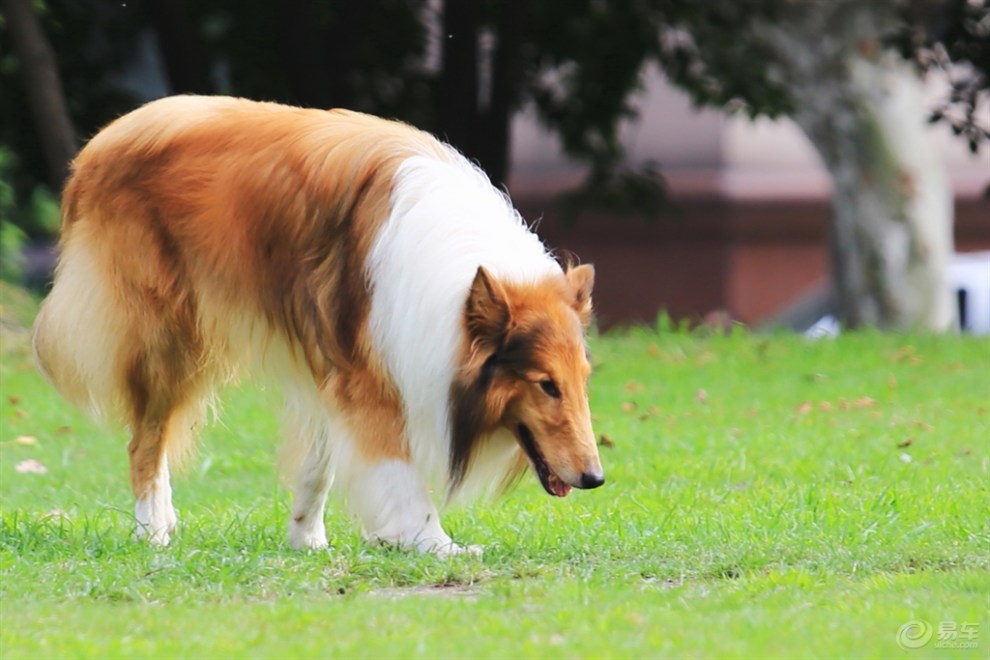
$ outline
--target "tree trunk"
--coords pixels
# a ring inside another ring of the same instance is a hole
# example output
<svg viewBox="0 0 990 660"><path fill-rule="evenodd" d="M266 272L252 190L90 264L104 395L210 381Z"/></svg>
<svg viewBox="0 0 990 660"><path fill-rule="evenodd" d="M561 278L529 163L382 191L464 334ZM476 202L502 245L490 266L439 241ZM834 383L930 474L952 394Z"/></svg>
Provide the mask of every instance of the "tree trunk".
<svg viewBox="0 0 990 660"><path fill-rule="evenodd" d="M441 136L472 159L478 159L480 155L476 146L479 123L478 99L479 95L478 71L480 14L480 3L470 0L446 0L443 5L442 29L441 38L443 44L437 121Z"/></svg>
<svg viewBox="0 0 990 660"><path fill-rule="evenodd" d="M280 30L278 44L288 89L287 101L297 105L320 108L328 108L333 104L331 100L331 85L341 84L339 79L347 76L349 70L343 62L336 62L339 68L335 70L332 78L327 67L327 49L341 47L335 40L327 38L326 30L322 29L316 19L313 4L310 0L284 0L279 15ZM340 106L347 106L346 102L335 99Z"/></svg>
<svg viewBox="0 0 990 660"><path fill-rule="evenodd" d="M782 24L757 26L756 31L775 55L777 73L791 92L795 106L794 119L815 146L831 176L833 216L831 235L833 286L842 320L848 327L871 326L893 330L947 331L954 327L955 315L946 272L952 252L952 193L946 175L926 127L920 80L907 62L881 45L885 29L894 24L888 14L892 3L849 0L811 5L805 2Z"/></svg>
<svg viewBox="0 0 990 660"><path fill-rule="evenodd" d="M0 0L0 7L5 15L14 51L19 62L27 99L43 151L50 185L56 190L60 190L68 174L69 165L77 150L77 143L75 133L58 70L55 54L42 29L40 21L29 0Z"/></svg>
<svg viewBox="0 0 990 660"><path fill-rule="evenodd" d="M511 120L518 103L523 64L521 49L523 33L525 29L528 0L504 0L499 4L500 12L498 17L495 50L493 58L490 103L484 114L485 130L479 134L478 152L480 161L491 179L498 185L507 183Z"/></svg>
<svg viewBox="0 0 990 660"><path fill-rule="evenodd" d="M215 91L211 75L211 64L206 47L195 26L187 14L183 0L152 0L151 6L156 35L170 87L173 93L211 94Z"/></svg>

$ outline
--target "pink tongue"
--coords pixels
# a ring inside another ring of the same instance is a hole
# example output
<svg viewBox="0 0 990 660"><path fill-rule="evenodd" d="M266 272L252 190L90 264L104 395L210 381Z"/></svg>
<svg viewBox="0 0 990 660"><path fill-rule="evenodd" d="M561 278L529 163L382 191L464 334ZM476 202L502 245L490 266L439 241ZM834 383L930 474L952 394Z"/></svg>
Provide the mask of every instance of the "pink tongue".
<svg viewBox="0 0 990 660"><path fill-rule="evenodd" d="M571 490L571 486L560 479L554 474L550 474L547 481L550 488L554 495L560 497L566 497Z"/></svg>

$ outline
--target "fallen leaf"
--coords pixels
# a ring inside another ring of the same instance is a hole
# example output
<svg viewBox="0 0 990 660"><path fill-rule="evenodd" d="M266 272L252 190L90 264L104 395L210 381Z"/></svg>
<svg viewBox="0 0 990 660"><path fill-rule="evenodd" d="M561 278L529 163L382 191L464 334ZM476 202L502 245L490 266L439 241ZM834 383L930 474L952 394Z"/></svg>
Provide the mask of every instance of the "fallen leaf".
<svg viewBox="0 0 990 660"><path fill-rule="evenodd" d="M7 399L9 403L16 406L16 405L20 403L21 399L19 396L13 395L9 395Z"/></svg>
<svg viewBox="0 0 990 660"><path fill-rule="evenodd" d="M835 408L832 403L824 401L819 404L819 409L825 412L830 412Z"/></svg>
<svg viewBox="0 0 990 660"><path fill-rule="evenodd" d="M914 437L910 437L905 440L897 444L897 448L905 448L910 446L914 444Z"/></svg>
<svg viewBox="0 0 990 660"><path fill-rule="evenodd" d="M612 448L614 447L614 442L609 436L602 434L600 436L598 444L603 447Z"/></svg>
<svg viewBox="0 0 990 660"><path fill-rule="evenodd" d="M811 412L813 408L812 403L808 402L804 402L797 407L796 410L799 415L805 415Z"/></svg>
<svg viewBox="0 0 990 660"><path fill-rule="evenodd" d="M626 401L621 404L621 409L625 412L634 412L637 408L637 403L630 401Z"/></svg>
<svg viewBox="0 0 990 660"><path fill-rule="evenodd" d="M16 473L28 474L43 474L47 473L47 468L40 462L34 459L26 459L16 464L15 469Z"/></svg>
<svg viewBox="0 0 990 660"><path fill-rule="evenodd" d="M626 383L625 388L628 393L638 393L643 391L644 387L641 383L634 381L630 381Z"/></svg>
<svg viewBox="0 0 990 660"><path fill-rule="evenodd" d="M61 426L56 429L55 428L55 433L60 434L68 434L72 432L72 428L71 427L66 425L67 426Z"/></svg>
<svg viewBox="0 0 990 660"><path fill-rule="evenodd" d="M37 443L37 438L33 436L27 435L22 435L15 438L14 443L24 446L35 446Z"/></svg>
<svg viewBox="0 0 990 660"><path fill-rule="evenodd" d="M709 396L706 390L701 388L696 391L695 398L696 402L704 404L709 400Z"/></svg>
<svg viewBox="0 0 990 660"><path fill-rule="evenodd" d="M867 396L863 396L855 400L854 405L855 407L860 408L873 407L877 402L872 398Z"/></svg>

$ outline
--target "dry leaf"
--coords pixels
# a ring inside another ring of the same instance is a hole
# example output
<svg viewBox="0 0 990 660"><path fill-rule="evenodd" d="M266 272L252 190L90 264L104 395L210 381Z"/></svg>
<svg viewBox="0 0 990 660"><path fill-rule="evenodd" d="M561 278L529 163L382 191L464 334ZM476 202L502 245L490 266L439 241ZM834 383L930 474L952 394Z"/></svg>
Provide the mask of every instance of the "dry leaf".
<svg viewBox="0 0 990 660"><path fill-rule="evenodd" d="M33 436L27 435L22 435L15 438L14 443L25 446L33 446L37 445L37 438Z"/></svg>
<svg viewBox="0 0 990 660"><path fill-rule="evenodd" d="M641 383L634 381L630 381L626 383L625 388L628 393L638 393L643 391L644 387Z"/></svg>
<svg viewBox="0 0 990 660"><path fill-rule="evenodd" d="M34 459L27 459L20 462L15 466L15 470L17 473L28 474L43 474L47 473L47 468L40 462Z"/></svg>
<svg viewBox="0 0 990 660"><path fill-rule="evenodd" d="M632 412L636 410L637 406L636 402L627 401L622 403L620 407L625 412Z"/></svg>
<svg viewBox="0 0 990 660"><path fill-rule="evenodd" d="M808 402L804 402L798 406L796 410L798 414L802 415L806 415L812 411L813 407L812 403Z"/></svg>
<svg viewBox="0 0 990 660"><path fill-rule="evenodd" d="M905 440L897 444L897 448L905 448L910 446L914 444L914 437L910 437Z"/></svg>
<svg viewBox="0 0 990 660"><path fill-rule="evenodd" d="M614 442L611 438L606 435L602 434L600 436L598 444L603 447L612 448L614 447Z"/></svg>
<svg viewBox="0 0 990 660"><path fill-rule="evenodd" d="M709 396L706 390L702 388L697 390L695 397L696 402L701 403L707 403Z"/></svg>
<svg viewBox="0 0 990 660"><path fill-rule="evenodd" d="M7 399L9 403L16 406L16 405L20 403L21 399L19 396L13 395L9 395Z"/></svg>

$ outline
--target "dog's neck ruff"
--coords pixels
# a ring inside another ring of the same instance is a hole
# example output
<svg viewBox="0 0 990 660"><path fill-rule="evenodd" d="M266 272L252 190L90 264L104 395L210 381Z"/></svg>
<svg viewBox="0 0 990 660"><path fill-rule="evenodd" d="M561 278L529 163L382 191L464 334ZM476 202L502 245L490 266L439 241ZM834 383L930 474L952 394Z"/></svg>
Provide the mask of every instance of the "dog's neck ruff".
<svg viewBox="0 0 990 660"><path fill-rule="evenodd" d="M393 183L391 211L370 252L367 273L372 286L370 333L404 401L411 457L425 476L429 475L435 490L448 489L451 448L451 418L458 414L451 410L451 384L459 371L464 334L464 306L473 277L481 264L495 277L522 282L534 282L563 271L538 238L531 232L505 195L493 187L485 175L452 149L448 161L425 155L408 158L399 166ZM456 500L492 493L504 478L518 447L509 434L495 433L483 458L479 455L458 485Z"/></svg>

